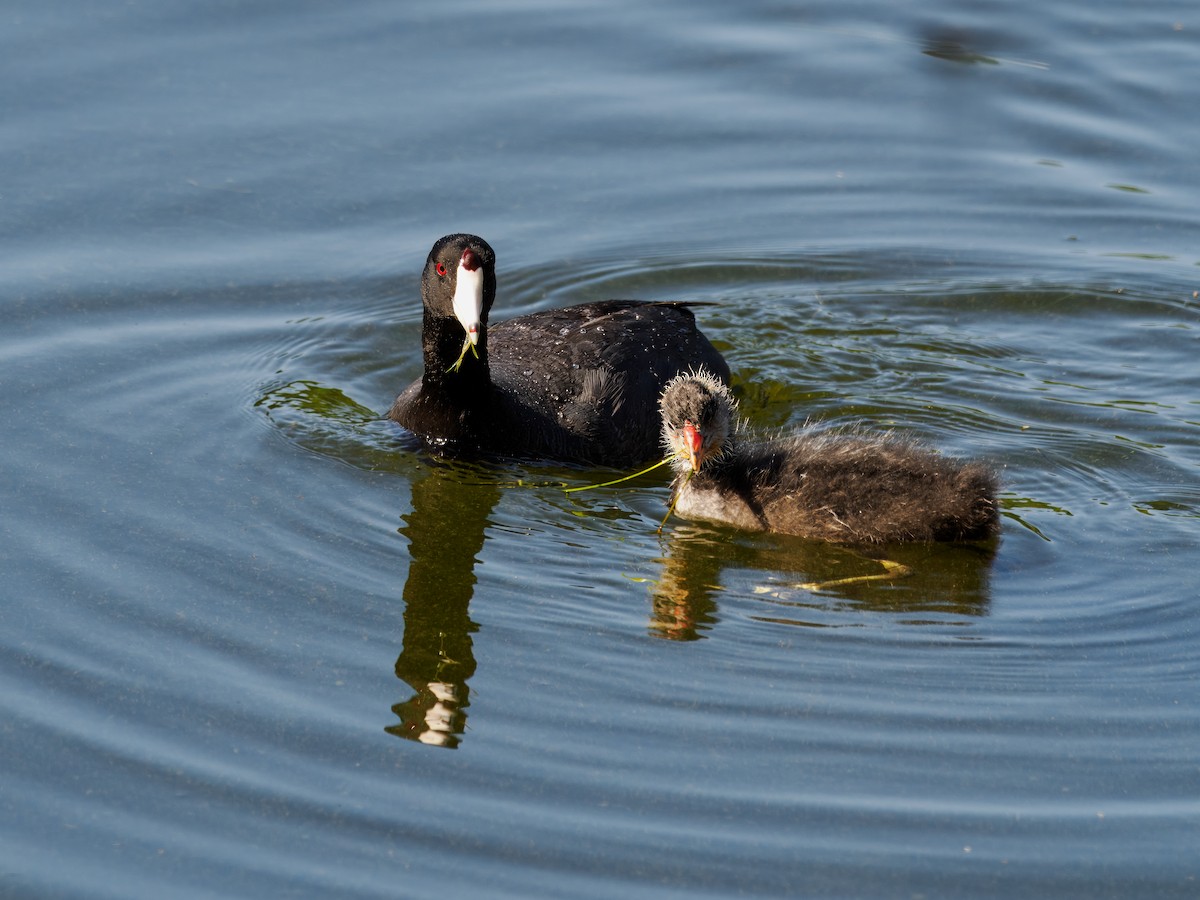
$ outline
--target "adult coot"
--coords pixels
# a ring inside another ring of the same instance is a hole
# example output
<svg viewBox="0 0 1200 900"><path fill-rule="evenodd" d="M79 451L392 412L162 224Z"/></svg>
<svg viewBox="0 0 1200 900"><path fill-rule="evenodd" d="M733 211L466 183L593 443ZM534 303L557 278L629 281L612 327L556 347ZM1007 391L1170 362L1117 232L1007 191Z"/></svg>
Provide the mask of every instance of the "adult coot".
<svg viewBox="0 0 1200 900"><path fill-rule="evenodd" d="M488 318L496 293L495 252L482 238L466 234L451 234L435 242L422 274L424 372L394 402L388 415L437 450L543 458L624 466L652 459L659 451L657 401L668 381L683 371L701 366L727 382L730 370L720 354L697 328L693 314L683 302L604 301L521 316L489 327Z"/></svg>
<svg viewBox="0 0 1200 900"><path fill-rule="evenodd" d="M660 400L663 442L675 468L673 508L682 516L723 522L746 529L784 533L820 540L853 543L986 539L998 532L997 477L986 465L946 458L913 442L892 436L843 431L800 431L787 436L755 437L736 423L736 402L723 382L705 371L680 375L669 383Z"/></svg>

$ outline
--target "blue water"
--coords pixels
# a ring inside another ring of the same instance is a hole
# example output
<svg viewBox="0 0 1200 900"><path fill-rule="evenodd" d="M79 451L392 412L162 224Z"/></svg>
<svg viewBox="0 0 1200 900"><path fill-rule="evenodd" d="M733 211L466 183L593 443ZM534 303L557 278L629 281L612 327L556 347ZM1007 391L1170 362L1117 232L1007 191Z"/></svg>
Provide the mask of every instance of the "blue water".
<svg viewBox="0 0 1200 900"><path fill-rule="evenodd" d="M1200 183L1200 19L1184 3L896 4L217 3L99 6L66 0L0 12L0 445L5 475L0 493L1 896L1196 897L1200 875L1200 556ZM907 432L1001 470L1005 529L994 554L970 547L888 548L914 574L901 580L804 587L880 569L851 550L673 520L656 535L669 496L665 476L569 495L560 489L621 474L534 462L450 463L421 456L380 414L420 369L419 267L436 237L460 229L482 234L499 253L496 318L613 295L698 300L700 324L728 358L745 415L763 429L850 422Z"/></svg>

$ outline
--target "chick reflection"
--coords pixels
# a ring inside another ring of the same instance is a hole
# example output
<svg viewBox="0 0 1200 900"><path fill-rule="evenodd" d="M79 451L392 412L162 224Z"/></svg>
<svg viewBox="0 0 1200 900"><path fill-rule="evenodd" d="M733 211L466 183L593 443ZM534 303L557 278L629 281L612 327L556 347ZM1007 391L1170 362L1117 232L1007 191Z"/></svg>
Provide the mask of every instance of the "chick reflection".
<svg viewBox="0 0 1200 900"><path fill-rule="evenodd" d="M698 640L719 621L718 599L724 570L758 572L751 594L768 605L756 619L783 624L822 627L829 624L827 613L851 609L921 615L920 622L939 615L987 616L990 604L989 576L996 544L915 544L874 547L860 551L846 546L804 540L784 535L738 533L709 526L688 524L675 527L666 535L661 575L651 590L650 635L672 640ZM885 556L890 564L900 564L893 569L881 563Z"/></svg>
<svg viewBox="0 0 1200 900"><path fill-rule="evenodd" d="M410 699L391 708L401 722L385 729L391 734L424 743L451 748L458 746L465 731L469 701L468 681L476 669L471 634L478 626L470 620L468 609L475 583L474 565L484 542L488 516L499 498L499 487L487 484L466 484L453 466L440 465L412 484L412 509L400 531L409 539L410 564L403 594L405 605L402 649L395 666L396 675L415 691Z"/></svg>
<svg viewBox="0 0 1200 900"><path fill-rule="evenodd" d="M713 593L721 590L719 585L721 570L731 563L730 545L720 540L714 532L683 525L670 535L662 562L662 574L653 586L651 600L652 608L649 629L651 635L670 640L684 641L699 640L717 621L717 603Z"/></svg>

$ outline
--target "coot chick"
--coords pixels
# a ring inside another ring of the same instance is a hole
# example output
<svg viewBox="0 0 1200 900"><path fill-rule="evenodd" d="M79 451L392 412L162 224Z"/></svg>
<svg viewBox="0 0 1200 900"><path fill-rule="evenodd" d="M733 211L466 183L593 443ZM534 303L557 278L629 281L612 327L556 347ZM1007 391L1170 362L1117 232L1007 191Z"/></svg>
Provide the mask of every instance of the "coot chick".
<svg viewBox="0 0 1200 900"><path fill-rule="evenodd" d="M388 416L423 439L428 447L444 452L494 454L624 466L651 460L659 450L657 401L668 381L681 372L703 365L719 381L728 381L729 368L720 354L697 328L693 313L681 302L603 301L526 315L490 326L487 321L496 293L495 253L481 237L454 233L438 240L430 252L422 276L424 374L397 397Z"/></svg>
<svg viewBox="0 0 1200 900"><path fill-rule="evenodd" d="M998 479L986 465L943 457L917 443L889 435L873 435L855 431L801 431L779 437L756 437L736 422L736 403L725 384L704 371L679 376L669 383L660 400L662 439L676 471L673 506L681 516L719 521L750 530L777 532L833 542L867 544L912 541L961 541L985 539L997 534L999 523L995 497Z"/></svg>

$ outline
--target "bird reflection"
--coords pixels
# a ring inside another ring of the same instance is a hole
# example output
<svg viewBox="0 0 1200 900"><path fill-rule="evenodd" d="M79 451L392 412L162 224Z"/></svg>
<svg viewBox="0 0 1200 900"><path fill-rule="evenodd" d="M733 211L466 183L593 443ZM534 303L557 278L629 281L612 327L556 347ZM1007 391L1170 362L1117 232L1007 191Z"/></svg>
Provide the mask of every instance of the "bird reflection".
<svg viewBox="0 0 1200 900"><path fill-rule="evenodd" d="M500 495L498 485L471 483L452 465L438 464L412 484L412 508L400 530L409 540L410 564L403 594L405 605L402 649L394 667L397 676L415 691L410 699L391 708L401 722L385 728L390 734L427 744L455 749L465 733L470 696L468 682L476 668L471 634L478 629L468 613L476 581L474 566L483 545L488 518Z"/></svg>
<svg viewBox="0 0 1200 900"><path fill-rule="evenodd" d="M650 635L673 641L698 641L721 621L720 599L728 572L737 572L741 585L749 571L757 581L751 595L762 604L755 620L788 625L827 627L834 613L845 610L901 613L911 623L945 620L945 615L987 616L990 603L990 567L996 543L891 545L864 550L781 535L741 532L704 524L684 523L673 526L663 538L659 577L651 587ZM404 588L404 634L394 672L413 691L408 699L391 706L399 721L385 729L394 736L451 749L460 745L466 731L470 696L469 682L476 670L472 635L478 628L468 613L476 582L474 568L483 546L491 512L498 503L502 486L459 463L433 461L412 485L412 507L399 531L409 540L410 565ZM884 571L884 557L910 571L888 581L868 580Z"/></svg>
<svg viewBox="0 0 1200 900"><path fill-rule="evenodd" d="M990 569L996 542L973 544L907 544L861 550L782 535L742 534L715 527L688 524L673 528L664 540L661 574L651 589L650 635L679 642L701 639L720 619L718 598L722 590L722 574L726 569L759 572L759 583L752 592L765 603L781 609L754 618L781 624L823 627L830 611L848 609L901 613L913 616L959 615L977 617L987 615L990 607Z"/></svg>

